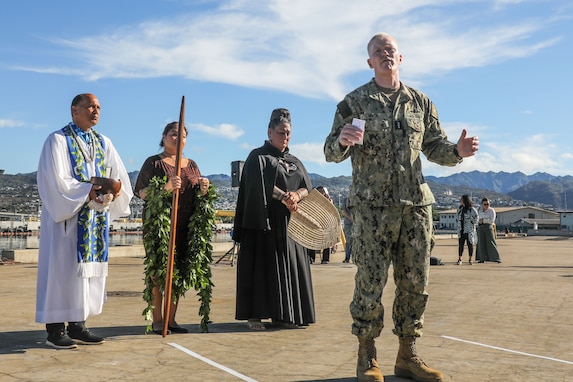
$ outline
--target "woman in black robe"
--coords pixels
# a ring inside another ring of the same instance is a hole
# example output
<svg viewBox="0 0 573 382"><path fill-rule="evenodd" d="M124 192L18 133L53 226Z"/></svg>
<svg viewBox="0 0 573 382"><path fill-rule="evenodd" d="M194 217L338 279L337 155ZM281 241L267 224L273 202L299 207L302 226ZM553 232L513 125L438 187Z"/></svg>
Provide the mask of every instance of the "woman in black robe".
<svg viewBox="0 0 573 382"><path fill-rule="evenodd" d="M300 160L289 153L288 146L291 135L291 122L289 110L276 108L272 113L268 128L268 137L263 146L252 151L245 162L241 177L233 233L233 240L240 243L237 267L236 320L248 320L248 327L254 330L266 329L260 319L271 319L275 325L287 328L305 326L315 321L314 301L309 259L305 248L287 236L287 228L291 213L297 209L298 202L307 195L312 186L307 172ZM281 196L276 188L285 192Z"/></svg>

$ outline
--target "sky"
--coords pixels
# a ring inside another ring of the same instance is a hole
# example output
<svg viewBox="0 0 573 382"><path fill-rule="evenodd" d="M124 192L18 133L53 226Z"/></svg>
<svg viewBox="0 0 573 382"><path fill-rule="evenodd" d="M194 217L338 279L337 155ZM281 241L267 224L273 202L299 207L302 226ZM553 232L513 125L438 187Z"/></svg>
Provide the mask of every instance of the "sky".
<svg viewBox="0 0 573 382"><path fill-rule="evenodd" d="M366 44L375 33L388 32L397 39L403 58L400 81L426 93L436 105L442 126L453 143L457 141L463 129L480 138L480 152L456 167L442 167L423 160L424 175L442 176L475 170L573 175L573 132L569 111L573 111L573 75L571 71L573 51L573 3L569 0L355 0L218 0L100 0L96 2L21 0L3 2L0 21L0 167L7 174L36 172L41 148L47 136L70 122L70 102L77 93L95 93L101 104L101 117L95 129L111 138L129 172L139 170L146 158L160 152L159 144L165 124L178 120L182 100L185 96L185 123L190 132L183 155L196 161L203 175L231 174L231 161L245 160L249 152L264 143L271 111L281 106L292 111L291 153L300 158L309 172L328 177L351 175L350 159L340 163L326 163L323 153L324 140L330 131L337 103L348 93L374 77L367 64Z"/></svg>

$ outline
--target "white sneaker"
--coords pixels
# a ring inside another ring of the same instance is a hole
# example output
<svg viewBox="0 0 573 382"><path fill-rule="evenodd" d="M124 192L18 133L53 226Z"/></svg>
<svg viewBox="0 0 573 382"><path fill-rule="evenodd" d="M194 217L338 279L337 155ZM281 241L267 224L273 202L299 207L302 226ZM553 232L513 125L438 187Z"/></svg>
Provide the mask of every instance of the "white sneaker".
<svg viewBox="0 0 573 382"><path fill-rule="evenodd" d="M458 260L457 263L457 265L462 265L462 260Z"/></svg>

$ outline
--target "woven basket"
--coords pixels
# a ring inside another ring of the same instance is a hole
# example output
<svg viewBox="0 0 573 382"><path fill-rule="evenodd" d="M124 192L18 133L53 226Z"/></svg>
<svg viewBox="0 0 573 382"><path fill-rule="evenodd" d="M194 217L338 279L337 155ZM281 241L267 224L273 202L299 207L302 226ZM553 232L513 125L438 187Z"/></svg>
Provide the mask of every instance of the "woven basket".
<svg viewBox="0 0 573 382"><path fill-rule="evenodd" d="M298 243L307 248L314 250L320 250L334 246L339 241L340 235L340 214L333 204L315 189L313 189L306 198L299 202L297 211L292 213L288 226L288 236Z"/></svg>

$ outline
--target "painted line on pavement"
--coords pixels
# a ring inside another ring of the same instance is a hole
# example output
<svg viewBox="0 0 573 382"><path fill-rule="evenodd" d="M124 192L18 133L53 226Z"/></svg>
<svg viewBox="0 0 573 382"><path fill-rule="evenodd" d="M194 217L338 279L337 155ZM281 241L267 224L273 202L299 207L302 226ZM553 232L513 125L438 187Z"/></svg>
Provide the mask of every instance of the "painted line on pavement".
<svg viewBox="0 0 573 382"><path fill-rule="evenodd" d="M169 345L178 349L189 355L190 355L204 362L222 370L243 380L249 382L258 382L251 378L237 372L227 367L217 363L190 350L186 348L175 343L168 343Z"/></svg>
<svg viewBox="0 0 573 382"><path fill-rule="evenodd" d="M537 355L513 350L499 347L480 343L478 342L470 341L457 338L448 336L441 336L444 338L452 340L466 343L475 345L489 348L503 351L516 354L548 360L573 365L573 362L559 359L555 358Z"/></svg>

